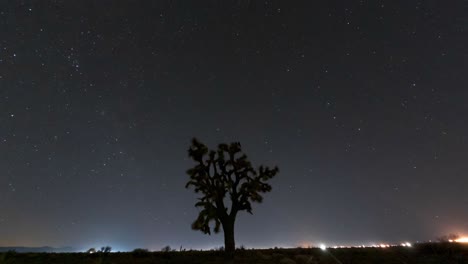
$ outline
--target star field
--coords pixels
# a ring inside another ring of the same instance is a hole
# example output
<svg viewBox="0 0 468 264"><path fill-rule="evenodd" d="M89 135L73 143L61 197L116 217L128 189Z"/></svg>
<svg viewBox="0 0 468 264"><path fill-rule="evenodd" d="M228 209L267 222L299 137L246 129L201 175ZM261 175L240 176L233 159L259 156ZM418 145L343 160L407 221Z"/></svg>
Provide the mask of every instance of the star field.
<svg viewBox="0 0 468 264"><path fill-rule="evenodd" d="M137 247L159 249L166 245L189 248L208 248L221 245L222 236L205 236L189 229L198 212L193 206L196 195L183 187L189 177L184 173L192 164L187 155L190 139L195 136L212 147L221 142L239 141L254 164L279 165L281 172L272 182L273 191L265 196L264 204L254 206L254 215L241 214L236 224L237 244L251 247L296 246L304 242L362 243L428 240L447 233L468 233L468 177L468 103L468 66L468 23L465 1L419 1L282 1L165 1L122 1L19 1L0 3L0 242L0 246L72 246L76 248L110 245L117 250L130 250Z"/></svg>

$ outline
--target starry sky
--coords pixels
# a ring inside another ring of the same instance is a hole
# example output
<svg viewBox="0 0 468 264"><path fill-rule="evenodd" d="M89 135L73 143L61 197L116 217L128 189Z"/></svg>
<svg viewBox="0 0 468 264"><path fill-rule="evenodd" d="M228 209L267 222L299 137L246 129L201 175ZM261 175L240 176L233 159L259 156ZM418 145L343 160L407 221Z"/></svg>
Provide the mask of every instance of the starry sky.
<svg viewBox="0 0 468 264"><path fill-rule="evenodd" d="M236 243L249 247L293 246L319 243L356 244L426 240L448 233L468 234L468 77L468 22L466 1L362 0L323 1L227 0L186 1L178 0L136 1L1 1L0 13L0 246L72 246L76 248L109 245L118 250L130 250L137 247L159 249L166 245L178 248L210 248L222 245L222 234L209 236L191 230L190 225L197 215L194 192L183 188L189 177L184 172L193 165L187 154L191 138L196 137L211 147L223 142L239 141L254 165L279 165L280 173L272 181L273 191L265 196L264 204L254 206L254 215L240 214L236 223Z"/></svg>

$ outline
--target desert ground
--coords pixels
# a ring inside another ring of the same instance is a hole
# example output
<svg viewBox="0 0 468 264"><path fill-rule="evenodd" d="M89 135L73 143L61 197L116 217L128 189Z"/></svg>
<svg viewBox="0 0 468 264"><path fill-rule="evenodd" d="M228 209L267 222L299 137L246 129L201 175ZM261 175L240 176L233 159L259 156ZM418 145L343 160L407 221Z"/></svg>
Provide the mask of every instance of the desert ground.
<svg viewBox="0 0 468 264"><path fill-rule="evenodd" d="M382 264L455 264L468 263L468 245L456 243L426 243L414 245L410 247L370 248L333 248L322 250L318 248L268 249L245 249L236 251L234 263L283 264ZM112 264L130 263L141 264L185 264L189 263L198 264L210 264L227 263L223 251L196 251L192 250L163 252L147 252L143 250L136 250L132 252L98 253L91 254L87 253L17 253L12 251L0 253L0 264L30 264L34 263L61 264L87 263Z"/></svg>

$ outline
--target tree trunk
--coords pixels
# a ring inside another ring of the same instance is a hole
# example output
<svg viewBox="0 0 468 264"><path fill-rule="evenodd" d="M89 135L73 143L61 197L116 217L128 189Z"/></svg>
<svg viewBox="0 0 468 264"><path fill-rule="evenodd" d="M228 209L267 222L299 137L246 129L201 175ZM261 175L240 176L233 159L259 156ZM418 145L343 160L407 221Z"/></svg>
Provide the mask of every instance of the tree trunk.
<svg viewBox="0 0 468 264"><path fill-rule="evenodd" d="M232 258L234 257L235 247L234 228L234 224L235 220L231 218L230 218L223 222L224 239L225 243L225 251L228 258Z"/></svg>

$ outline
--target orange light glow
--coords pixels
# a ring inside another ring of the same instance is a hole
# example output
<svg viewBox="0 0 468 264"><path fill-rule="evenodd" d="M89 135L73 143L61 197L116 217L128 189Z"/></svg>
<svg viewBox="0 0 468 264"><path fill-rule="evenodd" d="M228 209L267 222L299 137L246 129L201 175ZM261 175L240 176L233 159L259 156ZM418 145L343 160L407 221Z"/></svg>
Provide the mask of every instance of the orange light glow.
<svg viewBox="0 0 468 264"><path fill-rule="evenodd" d="M455 240L455 242L462 243L468 243L468 237L460 237L460 238Z"/></svg>
<svg viewBox="0 0 468 264"><path fill-rule="evenodd" d="M304 241L300 243L299 246L299 247L304 248L310 248L314 247L313 243L311 242Z"/></svg>

